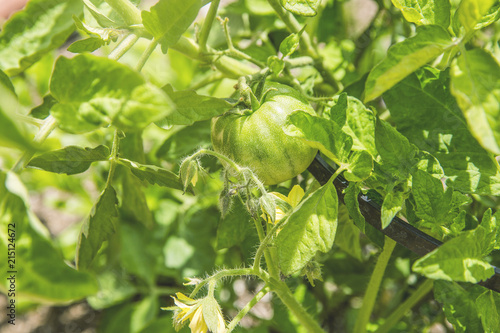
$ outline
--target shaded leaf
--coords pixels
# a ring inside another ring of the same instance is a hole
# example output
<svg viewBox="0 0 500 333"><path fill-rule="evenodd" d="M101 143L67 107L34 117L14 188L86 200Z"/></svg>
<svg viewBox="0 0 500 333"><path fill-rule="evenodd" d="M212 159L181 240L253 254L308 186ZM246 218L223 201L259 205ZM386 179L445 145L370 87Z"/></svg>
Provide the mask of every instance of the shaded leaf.
<svg viewBox="0 0 500 333"><path fill-rule="evenodd" d="M181 180L177 175L170 171L166 169L152 165L145 165L125 159L121 158L120 157L119 162L130 169L130 170L136 177L153 185L157 185L176 189L183 190L183 186Z"/></svg>
<svg viewBox="0 0 500 333"><path fill-rule="evenodd" d="M48 94L43 97L43 103L34 108L30 111L30 116L31 116L38 119L44 119L48 116L50 115L50 111L53 106L58 103L56 99L51 96L53 95Z"/></svg>
<svg viewBox="0 0 500 333"><path fill-rule="evenodd" d="M449 89L449 72L441 72L429 68L425 68L407 78L384 94L384 100L391 113L391 118L397 126L399 132L406 136L412 144L416 145L419 149L427 151L437 158L447 177L447 184L464 193L474 193L492 195L500 195L500 168L497 161L483 149L469 131L463 115Z"/></svg>
<svg viewBox="0 0 500 333"><path fill-rule="evenodd" d="M104 242L108 240L116 231L118 220L118 211L117 207L118 203L115 190L110 185L104 189L94 206L89 216L85 221L82 226L78 241L76 257L76 265L79 270L84 270L88 269L96 257Z"/></svg>
<svg viewBox="0 0 500 333"><path fill-rule="evenodd" d="M445 191L441 180L435 178L426 172L418 170L413 174L412 193L416 203L417 207L416 213L418 217L427 221L437 224L442 224L447 218L451 205L453 191L450 187Z"/></svg>
<svg viewBox="0 0 500 333"><path fill-rule="evenodd" d="M32 149L31 139L27 135L21 126L20 122L16 117L16 112L20 106L14 93L10 90L8 86L4 86L0 81L0 146L15 147L19 149L26 150Z"/></svg>
<svg viewBox="0 0 500 333"><path fill-rule="evenodd" d="M37 156L30 160L28 166L42 169L46 171L58 173L64 173L70 175L85 172L93 162L100 161L104 161L109 158L110 152L108 147L101 145L94 148L84 148L77 146L68 146L58 150L47 152Z"/></svg>
<svg viewBox="0 0 500 333"><path fill-rule="evenodd" d="M0 250L7 255L8 246L8 238L7 233L9 228L14 227L15 233L16 264L13 268L8 266L7 256L0 263L0 268L6 273L13 270L17 271L16 276L16 283L19 287L16 291L16 298L27 298L41 302L57 304L65 304L69 302L78 300L96 293L98 289L97 283L94 277L87 273L77 271L68 265L64 260L59 249L55 248L51 239L46 235L47 231L35 217L34 213L29 211L25 199L12 191L15 187L17 192L28 192L14 174L0 173L0 223L1 229ZM6 279L0 283L0 290L6 294L9 289L10 282Z"/></svg>
<svg viewBox="0 0 500 333"><path fill-rule="evenodd" d="M490 290L488 290L479 296L476 300L477 311L481 319L482 325L485 332L489 332L494 333L500 326L500 295Z"/></svg>
<svg viewBox="0 0 500 333"><path fill-rule="evenodd" d="M236 245L241 245L247 236L252 230L253 226L251 223L251 217L245 207L240 200L234 200L232 207L228 213L220 219L217 231L217 249L229 248Z"/></svg>
<svg viewBox="0 0 500 333"><path fill-rule="evenodd" d="M378 97L406 77L441 54L454 44L446 30L439 26L433 25L428 26L422 26L417 29L416 35L392 46L388 51L387 57L372 69L366 81L364 102L369 101Z"/></svg>

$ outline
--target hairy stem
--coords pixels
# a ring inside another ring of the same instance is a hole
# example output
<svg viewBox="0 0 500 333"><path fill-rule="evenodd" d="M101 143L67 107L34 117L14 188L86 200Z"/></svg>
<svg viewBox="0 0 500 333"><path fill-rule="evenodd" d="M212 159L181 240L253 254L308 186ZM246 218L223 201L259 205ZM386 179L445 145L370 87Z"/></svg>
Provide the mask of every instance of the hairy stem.
<svg viewBox="0 0 500 333"><path fill-rule="evenodd" d="M270 291L270 287L266 285L257 293L255 295L250 302L245 305L231 321L228 325L227 328L226 333L229 333L233 331L239 323L252 308Z"/></svg>
<svg viewBox="0 0 500 333"><path fill-rule="evenodd" d="M372 274L363 299L363 303L357 318L353 332L356 333L365 333L367 325L369 322L372 312L380 287L383 276L392 253L396 244L396 242L388 237L385 237L385 241L383 250L379 257L378 257L376 265Z"/></svg>
<svg viewBox="0 0 500 333"><path fill-rule="evenodd" d="M398 308L387 317L383 325L379 327L375 333L386 333L390 331L401 319L405 314L419 302L424 297L432 290L433 286L433 280L427 279L415 290L411 296L400 305L399 304Z"/></svg>
<svg viewBox="0 0 500 333"><path fill-rule="evenodd" d="M212 281L216 281L223 278L232 276L255 275L261 276L260 271L258 274L251 269L249 268L244 268L240 269L232 269L222 270L207 278L200 282L191 293L189 297L194 298L199 291L208 283Z"/></svg>
<svg viewBox="0 0 500 333"><path fill-rule="evenodd" d="M317 322L304 308L294 297L291 291L288 287L285 282L271 278L270 281L270 287L277 295L283 303L305 328L307 332L312 333L324 333L324 331Z"/></svg>
<svg viewBox="0 0 500 333"><path fill-rule="evenodd" d="M119 141L120 143L119 133L118 129L115 129L112 146L112 149L110 159L110 167L106 183L106 187L112 186L111 185L111 183L114 176L115 171L118 161Z"/></svg>

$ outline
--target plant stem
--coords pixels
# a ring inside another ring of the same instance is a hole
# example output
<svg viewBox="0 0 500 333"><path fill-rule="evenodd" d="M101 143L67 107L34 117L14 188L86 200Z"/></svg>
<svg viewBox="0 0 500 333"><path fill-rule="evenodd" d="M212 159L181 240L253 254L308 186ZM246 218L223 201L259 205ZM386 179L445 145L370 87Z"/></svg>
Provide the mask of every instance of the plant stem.
<svg viewBox="0 0 500 333"><path fill-rule="evenodd" d="M259 273L253 272L255 271L249 268L243 268L241 269L232 269L222 270L207 278L200 282L191 293L189 297L194 298L199 291L208 283L213 280L216 281L222 278L232 276L252 275L256 276L255 275L261 276L260 271Z"/></svg>
<svg viewBox="0 0 500 333"><path fill-rule="evenodd" d="M140 24L142 23L142 19L140 10L132 3L128 0L104 0L124 19L127 24L131 25Z"/></svg>
<svg viewBox="0 0 500 333"><path fill-rule="evenodd" d="M356 333L365 333L367 324L369 323L370 318L377 295L378 294L383 276L388 263L395 246L396 242L388 237L385 237L385 241L383 250L379 257L378 257L376 265L372 274L363 299L363 303L357 318L353 332Z"/></svg>
<svg viewBox="0 0 500 333"><path fill-rule="evenodd" d="M256 294L255 295L250 302L245 305L231 321L228 325L227 328L226 333L229 333L233 331L239 323L252 308L270 291L270 287L266 285Z"/></svg>
<svg viewBox="0 0 500 333"><path fill-rule="evenodd" d="M134 35L136 34L131 33L124 38L113 50L108 56L109 59L113 60L117 60L121 58L138 40L140 36Z"/></svg>
<svg viewBox="0 0 500 333"><path fill-rule="evenodd" d="M295 298L285 282L271 278L269 283L271 288L277 295L283 303L305 328L307 332L312 333L324 333L323 329L322 329L318 323L304 308Z"/></svg>
<svg viewBox="0 0 500 333"><path fill-rule="evenodd" d="M106 187L107 187L111 186L111 182L114 176L114 173L118 162L119 140L120 142L118 129L115 129L112 146L112 148L110 160L110 167L106 183Z"/></svg>
<svg viewBox="0 0 500 333"><path fill-rule="evenodd" d="M146 62L154 51L158 44L158 40L157 39L153 39L149 44L145 51L144 52L141 56L135 69L139 72L141 71L144 66Z"/></svg>
<svg viewBox="0 0 500 333"><path fill-rule="evenodd" d="M53 116L49 115L44 121L42 125L33 140L35 147L43 143L50 134L57 126L57 121ZM12 169L13 172L17 173L21 171L33 156L35 153L35 149L30 149L26 151L16 163Z"/></svg>
<svg viewBox="0 0 500 333"><path fill-rule="evenodd" d="M315 60L314 63L314 67L318 70L319 74L323 77L324 81L334 88L336 91L340 90L339 84L334 78L330 72L325 68L321 57L318 52L316 48L313 44L309 35L305 30L300 36L300 41L302 45L305 49L306 54ZM301 25L291 13L287 11L283 8L278 0L268 0L268 2L273 8L280 18L285 24L292 33L298 33L301 29Z"/></svg>
<svg viewBox="0 0 500 333"><path fill-rule="evenodd" d="M272 259L271 255L267 246L262 246L264 247L259 246L260 253L259 254L259 258L256 257L254 261L253 269L256 273L260 268L260 259L263 252L266 263L266 265L270 275L275 278L279 278L279 272L276 265L278 265ZM262 243L267 238L265 234L263 229L262 224L258 218L255 218L254 221L257 231L260 243Z"/></svg>
<svg viewBox="0 0 500 333"><path fill-rule="evenodd" d="M418 288L418 289L414 291L412 295L400 305L398 307L389 317L387 317L383 325L379 327L375 333L386 333L390 331L410 309L414 307L417 303L431 291L433 287L433 280L427 278Z"/></svg>
<svg viewBox="0 0 500 333"><path fill-rule="evenodd" d="M207 42L210 32L212 26L219 6L220 0L212 0L209 10L206 16L205 20L201 29L198 42L200 49L201 52L206 52L207 46Z"/></svg>

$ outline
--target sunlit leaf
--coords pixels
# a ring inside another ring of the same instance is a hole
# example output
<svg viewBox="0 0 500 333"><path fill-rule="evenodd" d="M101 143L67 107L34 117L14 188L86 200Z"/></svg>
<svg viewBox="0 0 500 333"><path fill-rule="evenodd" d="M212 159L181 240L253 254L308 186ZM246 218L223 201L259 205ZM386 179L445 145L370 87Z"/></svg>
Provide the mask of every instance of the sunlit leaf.
<svg viewBox="0 0 500 333"><path fill-rule="evenodd" d="M419 25L425 25L436 24L446 29L450 23L450 4L449 0L392 0L393 5L401 10L406 20Z"/></svg>

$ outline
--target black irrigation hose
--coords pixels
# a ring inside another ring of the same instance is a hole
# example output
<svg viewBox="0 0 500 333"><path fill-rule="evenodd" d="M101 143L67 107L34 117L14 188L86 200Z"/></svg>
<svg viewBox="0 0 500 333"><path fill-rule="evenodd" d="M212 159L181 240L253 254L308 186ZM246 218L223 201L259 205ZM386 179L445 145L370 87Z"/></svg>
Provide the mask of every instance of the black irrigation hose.
<svg viewBox="0 0 500 333"><path fill-rule="evenodd" d="M367 197L362 195L358 197L359 207L366 221L378 230L398 243L402 245L418 255L422 256L434 250L443 243L430 236L397 217L395 217L389 225L383 230L381 226L381 208ZM308 170L318 181L323 186L336 171L318 154L309 167ZM485 281L477 283L489 289L500 293L500 268L494 267L495 273L492 277ZM337 191L339 199L344 202L344 191L350 183L341 176L338 176L334 181Z"/></svg>

